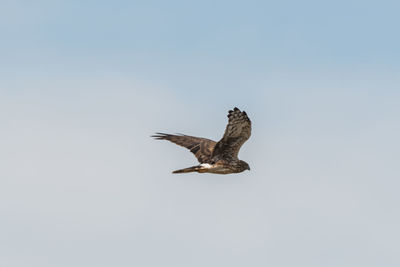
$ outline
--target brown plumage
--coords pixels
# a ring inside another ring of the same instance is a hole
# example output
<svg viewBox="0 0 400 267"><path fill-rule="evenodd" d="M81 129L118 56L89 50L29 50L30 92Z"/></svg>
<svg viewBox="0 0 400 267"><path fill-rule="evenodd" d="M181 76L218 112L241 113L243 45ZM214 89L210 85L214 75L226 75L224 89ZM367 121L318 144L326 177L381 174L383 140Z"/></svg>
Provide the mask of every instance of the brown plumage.
<svg viewBox="0 0 400 267"><path fill-rule="evenodd" d="M208 139L184 135L176 135L161 133L151 136L159 140L167 140L184 147L190 150L196 157L200 163L200 165L174 171L173 173L185 173L190 172L226 174L241 172L245 170L250 170L249 165L245 162L238 159L238 152L246 140L248 140L251 134L251 122L246 113L241 111L236 107L228 112L228 123L224 135L220 141L218 142Z"/></svg>

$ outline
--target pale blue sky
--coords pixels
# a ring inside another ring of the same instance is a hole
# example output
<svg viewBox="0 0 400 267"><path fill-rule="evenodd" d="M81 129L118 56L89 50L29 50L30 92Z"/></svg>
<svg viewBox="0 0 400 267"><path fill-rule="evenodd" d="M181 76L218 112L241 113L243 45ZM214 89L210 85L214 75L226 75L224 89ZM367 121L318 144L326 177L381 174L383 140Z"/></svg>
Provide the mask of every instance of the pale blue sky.
<svg viewBox="0 0 400 267"><path fill-rule="evenodd" d="M398 194L400 150L400 70L399 3L394 1L198 1L0 1L0 266L20 267L109 266L329 266L400 266ZM246 110L253 122L253 136L243 147L239 156L250 164L251 172L226 176L190 174L173 176L170 171L195 164L195 158L182 148L148 138L155 132L180 132L218 140L223 135L227 110L235 106Z"/></svg>

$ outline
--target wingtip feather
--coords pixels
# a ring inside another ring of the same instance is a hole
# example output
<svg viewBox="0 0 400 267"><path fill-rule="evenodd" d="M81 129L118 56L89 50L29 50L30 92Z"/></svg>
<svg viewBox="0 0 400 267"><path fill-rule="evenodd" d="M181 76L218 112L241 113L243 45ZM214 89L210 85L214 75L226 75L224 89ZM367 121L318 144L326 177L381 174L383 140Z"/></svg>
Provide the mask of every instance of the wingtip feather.
<svg viewBox="0 0 400 267"><path fill-rule="evenodd" d="M153 135L151 135L151 137L157 140L161 140L166 138L170 135L169 134L161 133L158 132Z"/></svg>

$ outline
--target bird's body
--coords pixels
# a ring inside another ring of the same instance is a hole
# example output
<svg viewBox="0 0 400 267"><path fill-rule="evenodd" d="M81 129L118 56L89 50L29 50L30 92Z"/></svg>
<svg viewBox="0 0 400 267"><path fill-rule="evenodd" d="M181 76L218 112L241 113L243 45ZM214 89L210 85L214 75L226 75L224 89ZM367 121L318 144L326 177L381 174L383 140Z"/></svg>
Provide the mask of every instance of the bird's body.
<svg viewBox="0 0 400 267"><path fill-rule="evenodd" d="M251 135L251 122L245 111L241 112L236 106L233 110L230 110L228 116L229 120L224 135L220 141L218 142L208 139L184 135L175 135L160 133L158 133L152 137L162 140L168 140L176 144L187 148L194 154L200 163L199 165L174 171L173 173L183 173L192 172L207 173L224 174L237 173L250 169L249 165L245 162L238 159L238 153L240 148L243 144Z"/></svg>

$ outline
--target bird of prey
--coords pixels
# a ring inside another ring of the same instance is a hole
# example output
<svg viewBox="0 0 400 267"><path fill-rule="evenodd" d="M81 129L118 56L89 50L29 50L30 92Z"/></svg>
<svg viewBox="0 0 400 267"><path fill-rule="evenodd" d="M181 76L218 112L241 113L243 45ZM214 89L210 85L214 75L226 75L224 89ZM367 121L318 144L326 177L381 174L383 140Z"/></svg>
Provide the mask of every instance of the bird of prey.
<svg viewBox="0 0 400 267"><path fill-rule="evenodd" d="M172 173L186 173L190 172L222 174L239 173L250 169L249 165L244 161L238 159L238 153L241 147L249 138L251 134L251 122L245 111L240 111L236 106L233 110L229 110L228 117L228 123L224 134L221 140L217 142L209 139L185 135L180 134L176 135L161 133L157 133L151 137L160 140L167 140L184 147L190 150L196 157L200 164L196 166L191 167L174 171Z"/></svg>

